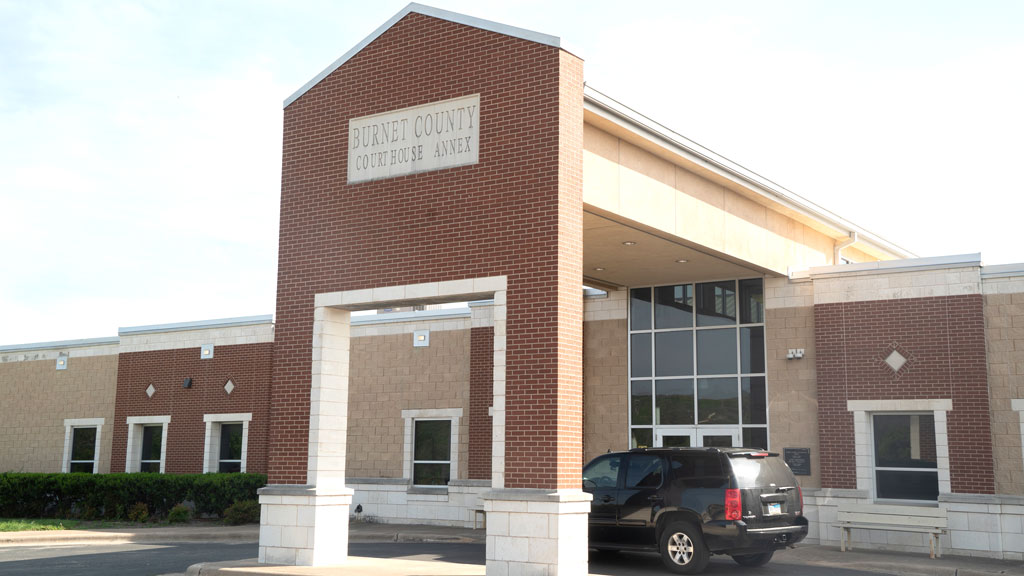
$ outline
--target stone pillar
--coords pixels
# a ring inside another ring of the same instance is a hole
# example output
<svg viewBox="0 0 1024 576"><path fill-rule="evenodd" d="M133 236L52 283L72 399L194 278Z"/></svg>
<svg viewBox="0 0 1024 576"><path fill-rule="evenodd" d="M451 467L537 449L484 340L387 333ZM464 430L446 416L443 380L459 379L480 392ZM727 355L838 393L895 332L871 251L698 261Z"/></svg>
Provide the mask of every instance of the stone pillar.
<svg viewBox="0 0 1024 576"><path fill-rule="evenodd" d="M262 508L259 547L259 562L300 566L321 566L342 564L347 560L349 511L352 500L353 490L346 488L323 490L307 485L275 485L262 488L259 492L259 500Z"/></svg>
<svg viewBox="0 0 1024 576"><path fill-rule="evenodd" d="M325 307L318 302L314 312L311 391L307 469L307 485L270 485L260 490L261 518L259 562L307 566L321 566L344 563L347 559L349 511L354 491L345 487L350 337L350 311Z"/></svg>
<svg viewBox="0 0 1024 576"><path fill-rule="evenodd" d="M491 575L586 576L588 572L588 519L592 496L580 490L496 489L482 495L487 520L486 525L486 574Z"/></svg>

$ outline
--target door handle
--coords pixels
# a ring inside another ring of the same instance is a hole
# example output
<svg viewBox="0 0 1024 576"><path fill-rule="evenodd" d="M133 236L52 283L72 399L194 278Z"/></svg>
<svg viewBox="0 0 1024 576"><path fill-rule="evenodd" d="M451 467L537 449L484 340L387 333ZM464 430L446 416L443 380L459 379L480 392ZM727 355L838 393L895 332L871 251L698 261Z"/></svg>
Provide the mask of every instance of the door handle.
<svg viewBox="0 0 1024 576"><path fill-rule="evenodd" d="M653 495L648 497L649 502L661 502L665 499L662 497L657 495Z"/></svg>
<svg viewBox="0 0 1024 576"><path fill-rule="evenodd" d="M601 497L601 501L604 503L612 502L615 498L609 495L605 495Z"/></svg>

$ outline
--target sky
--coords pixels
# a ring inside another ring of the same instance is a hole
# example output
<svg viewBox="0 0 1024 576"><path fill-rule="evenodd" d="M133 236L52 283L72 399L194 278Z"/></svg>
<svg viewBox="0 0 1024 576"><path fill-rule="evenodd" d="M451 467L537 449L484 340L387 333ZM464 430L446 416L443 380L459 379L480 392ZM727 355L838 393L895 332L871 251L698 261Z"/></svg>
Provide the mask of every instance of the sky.
<svg viewBox="0 0 1024 576"><path fill-rule="evenodd" d="M404 1L224 1L0 0L0 345L115 336L119 327L275 313L283 100L405 6ZM681 134L921 257L981 252L985 265L1024 262L1018 230L1024 219L1024 185L1018 173L1024 154L1024 1L856 1L615 2L435 0L429 5L561 37L584 61L587 84Z"/></svg>

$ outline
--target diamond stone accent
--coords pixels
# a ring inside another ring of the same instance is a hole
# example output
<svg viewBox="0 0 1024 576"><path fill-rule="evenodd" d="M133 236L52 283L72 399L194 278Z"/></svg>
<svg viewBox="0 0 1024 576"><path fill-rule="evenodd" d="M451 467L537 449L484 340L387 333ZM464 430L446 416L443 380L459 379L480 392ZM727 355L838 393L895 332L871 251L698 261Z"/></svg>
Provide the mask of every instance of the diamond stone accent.
<svg viewBox="0 0 1024 576"><path fill-rule="evenodd" d="M149 398L152 398L156 391L155 387L154 387L151 383L146 390L146 393Z"/></svg>
<svg viewBox="0 0 1024 576"><path fill-rule="evenodd" d="M224 388L225 392L229 395L231 394L235 387L235 386L231 380L229 379L224 386Z"/></svg>
<svg viewBox="0 0 1024 576"><path fill-rule="evenodd" d="M899 351L893 350L884 360L887 365L895 372L897 372L906 364L907 360Z"/></svg>

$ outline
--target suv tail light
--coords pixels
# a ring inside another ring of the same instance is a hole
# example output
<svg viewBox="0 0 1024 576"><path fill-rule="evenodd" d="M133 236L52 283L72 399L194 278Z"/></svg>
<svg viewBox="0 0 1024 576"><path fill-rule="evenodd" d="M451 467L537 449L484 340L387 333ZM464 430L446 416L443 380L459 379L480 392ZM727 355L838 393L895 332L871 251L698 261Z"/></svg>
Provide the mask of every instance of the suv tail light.
<svg viewBox="0 0 1024 576"><path fill-rule="evenodd" d="M727 489L725 496L725 519L731 521L740 520L741 516L741 497L739 489Z"/></svg>
<svg viewBox="0 0 1024 576"><path fill-rule="evenodd" d="M798 486L797 488L798 490L800 506L801 513L802 513L804 506L804 504L802 492L802 488Z"/></svg>

